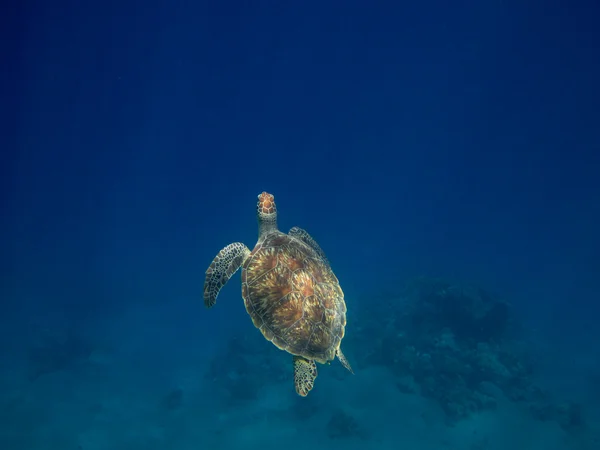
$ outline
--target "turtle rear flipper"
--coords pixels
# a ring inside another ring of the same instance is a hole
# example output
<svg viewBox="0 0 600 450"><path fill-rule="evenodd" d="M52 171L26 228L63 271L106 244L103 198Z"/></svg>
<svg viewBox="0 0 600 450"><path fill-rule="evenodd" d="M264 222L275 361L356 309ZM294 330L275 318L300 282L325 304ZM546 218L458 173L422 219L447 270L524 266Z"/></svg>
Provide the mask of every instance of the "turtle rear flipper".
<svg viewBox="0 0 600 450"><path fill-rule="evenodd" d="M296 392L303 397L307 396L314 386L314 382L317 376L317 368L315 362L299 356L293 356L294 366L294 380Z"/></svg>
<svg viewBox="0 0 600 450"><path fill-rule="evenodd" d="M239 268L250 254L250 250L242 243L232 243L221 250L213 260L206 272L204 287L204 303L207 308L211 308L216 302L217 297L221 289Z"/></svg>
<svg viewBox="0 0 600 450"><path fill-rule="evenodd" d="M323 250L307 231L295 226L289 230L288 234L300 240L306 244L314 250L325 263L329 265L329 262Z"/></svg>

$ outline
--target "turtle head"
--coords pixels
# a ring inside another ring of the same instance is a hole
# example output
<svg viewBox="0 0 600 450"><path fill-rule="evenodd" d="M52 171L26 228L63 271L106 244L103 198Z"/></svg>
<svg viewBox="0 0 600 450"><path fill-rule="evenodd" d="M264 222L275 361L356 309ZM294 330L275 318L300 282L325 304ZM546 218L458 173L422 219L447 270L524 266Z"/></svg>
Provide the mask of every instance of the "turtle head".
<svg viewBox="0 0 600 450"><path fill-rule="evenodd" d="M258 195L257 210L257 217L259 224L259 238L269 233L269 232L277 230L277 210L273 195L266 192L263 192Z"/></svg>

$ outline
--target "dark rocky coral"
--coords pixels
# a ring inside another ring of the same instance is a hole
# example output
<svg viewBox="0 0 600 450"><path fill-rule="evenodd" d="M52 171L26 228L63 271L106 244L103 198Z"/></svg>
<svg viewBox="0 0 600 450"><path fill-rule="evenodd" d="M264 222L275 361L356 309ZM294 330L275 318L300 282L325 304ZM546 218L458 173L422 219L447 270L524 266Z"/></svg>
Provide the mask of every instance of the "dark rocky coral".
<svg viewBox="0 0 600 450"><path fill-rule="evenodd" d="M534 386L528 355L521 350L520 329L508 303L475 286L453 283L445 280L420 278L412 282L399 294L377 298L378 308L372 308L373 300L359 303L366 308L353 314L359 324L347 336L347 347L352 348L357 355L364 352L366 363L390 366L400 380L411 376L420 394L435 399L445 411L450 422L466 417L474 412L495 407L497 395L501 395L526 405L540 405L539 416L549 415L559 422L579 423L577 408L565 410L561 416L556 411L548 412L544 406L549 398ZM405 387L400 383L399 388L406 393Z"/></svg>
<svg viewBox="0 0 600 450"><path fill-rule="evenodd" d="M405 294L410 300L412 318L415 324L428 329L433 332L445 328L450 329L458 339L481 342L502 338L509 325L510 317L510 309L507 303L495 298L491 294L476 286L458 284L454 284L444 280L420 278L409 285Z"/></svg>
<svg viewBox="0 0 600 450"><path fill-rule="evenodd" d="M168 411L174 411L179 409L183 405L184 395L184 391L180 388L175 388L168 393L162 400L160 404L161 408L162 408Z"/></svg>
<svg viewBox="0 0 600 450"><path fill-rule="evenodd" d="M581 405L571 402L559 403L559 404L552 402L548 396L544 396L544 398L530 403L530 410L533 415L540 420L545 421L555 421L566 431L571 432L579 430L586 425L583 412Z"/></svg>
<svg viewBox="0 0 600 450"><path fill-rule="evenodd" d="M368 439L369 435L366 430L362 427L356 419L342 410L337 410L332 415L327 425L327 435L332 439L349 438Z"/></svg>
<svg viewBox="0 0 600 450"><path fill-rule="evenodd" d="M36 381L39 377L56 372L73 369L78 365L87 361L94 349L92 341L71 327L66 329L49 329L38 331L38 333L28 350L28 377L30 381Z"/></svg>
<svg viewBox="0 0 600 450"><path fill-rule="evenodd" d="M290 415L291 420L299 420L301 421L306 420L318 413L323 407L318 396L310 395L294 403L291 408Z"/></svg>

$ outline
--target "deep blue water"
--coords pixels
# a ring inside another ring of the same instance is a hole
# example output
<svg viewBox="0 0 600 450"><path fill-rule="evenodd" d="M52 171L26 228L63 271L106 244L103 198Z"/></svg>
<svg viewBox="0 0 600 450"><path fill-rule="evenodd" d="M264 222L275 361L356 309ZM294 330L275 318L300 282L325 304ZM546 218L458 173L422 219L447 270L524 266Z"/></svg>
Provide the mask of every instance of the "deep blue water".
<svg viewBox="0 0 600 450"><path fill-rule="evenodd" d="M48 448L32 437L55 426L47 414L32 414L53 401L50 387L19 379L33 341L47 339L40 329L74 330L93 348L107 345L117 356L109 373L123 375L122 387L141 383L131 365L144 368L150 392L188 366L201 386L203 365L235 333L259 337L241 305L238 274L223 290L216 309L206 312L201 301L205 270L215 254L229 242L242 241L252 248L257 238L255 197L264 190L275 194L283 232L296 225L306 228L324 248L344 289L349 310L348 337L359 310L377 312L380 296L400 291L402 284L418 276L445 277L476 283L510 302L519 320L544 352L536 357L548 373L538 375L563 394L587 403L592 417L600 408L600 355L597 347L600 291L600 32L597 26L600 9L592 2L374 2L206 2L202 1L44 2L31 0L7 7L2 17L1 157L2 348L6 398L38 392L21 410L31 430L4 435L7 449ZM98 424L73 426L106 430L106 448L131 448ZM348 345L347 353L358 368L365 357ZM267 341L256 341L269 356L282 358ZM172 441L169 448L187 448L200 438L190 436L186 443ZM81 374L68 379L70 387L91 382ZM111 384L100 379L92 390L111 392ZM209 412L198 406L185 417ZM75 359L89 356L76 345Z"/></svg>

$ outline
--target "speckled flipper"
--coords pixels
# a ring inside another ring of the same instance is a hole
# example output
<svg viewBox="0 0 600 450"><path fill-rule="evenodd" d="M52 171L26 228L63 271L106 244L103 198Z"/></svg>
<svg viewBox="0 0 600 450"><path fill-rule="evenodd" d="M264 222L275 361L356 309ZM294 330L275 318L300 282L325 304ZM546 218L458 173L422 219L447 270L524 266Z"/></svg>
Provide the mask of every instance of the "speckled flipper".
<svg viewBox="0 0 600 450"><path fill-rule="evenodd" d="M302 241L314 250L322 259L325 263L329 265L329 262L324 252L314 239L310 235L309 233L302 229L298 227L294 227L290 229L288 234L291 236L296 238Z"/></svg>
<svg viewBox="0 0 600 450"><path fill-rule="evenodd" d="M298 356L293 356L294 368L294 380L296 392L303 397L307 396L314 386L314 382L317 376L317 368L315 362Z"/></svg>
<svg viewBox="0 0 600 450"><path fill-rule="evenodd" d="M220 290L233 275L238 270L249 255L251 251L242 243L232 243L220 251L214 259L207 270L204 286L204 303L207 308L214 306Z"/></svg>
<svg viewBox="0 0 600 450"><path fill-rule="evenodd" d="M355 374L354 373L348 361L342 352L341 348L338 348L336 355L343 366L349 371L353 374Z"/></svg>

